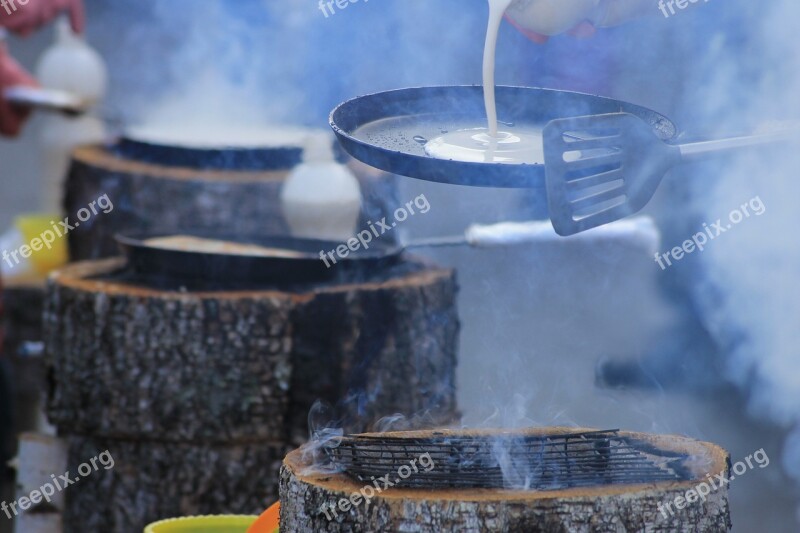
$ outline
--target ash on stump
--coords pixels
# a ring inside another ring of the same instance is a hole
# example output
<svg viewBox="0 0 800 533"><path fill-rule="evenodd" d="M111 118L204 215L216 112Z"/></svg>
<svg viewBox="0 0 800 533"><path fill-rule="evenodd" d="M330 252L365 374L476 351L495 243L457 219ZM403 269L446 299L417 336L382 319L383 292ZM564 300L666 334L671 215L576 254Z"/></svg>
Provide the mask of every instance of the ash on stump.
<svg viewBox="0 0 800 533"><path fill-rule="evenodd" d="M610 532L727 532L731 526L726 486L711 492L704 500L686 504L679 508L672 503L712 475L729 472L729 458L727 452L715 445L681 437L619 432L620 438L635 440L645 449L656 450L662 455L682 457L683 481L674 481L588 486L555 490L524 490L453 488L421 488L387 487L382 478L374 482L357 480L343 473L326 473L312 465L302 449L290 453L282 464L280 485L281 509L281 529L289 531L438 533L443 532L471 533L504 531L525 533ZM545 428L528 432L538 435L545 433L559 434L575 428ZM463 470L449 473L454 476L475 476L475 464ZM407 433L415 439L430 437L432 432L419 431ZM424 446L414 445L418 456L425 454ZM391 482L399 482L397 473L386 478ZM419 461L420 468L431 461ZM673 515L665 508L670 503Z"/></svg>
<svg viewBox="0 0 800 533"><path fill-rule="evenodd" d="M50 276L45 312L47 356L53 380L49 409L50 420L70 444L70 463L74 466L108 448L117 466L81 481L83 487L66 495L65 531L135 531L153 520L191 514L258 513L275 497L280 459L291 445L307 435L307 417L312 401L319 398L335 403L352 391L360 391L369 403L349 406L367 423L396 412L410 415L428 408L432 418L449 422L457 417L454 385L458 328L454 272L411 260L369 282L324 284L300 291L254 290L191 292L157 289L128 279L119 259L74 264Z"/></svg>

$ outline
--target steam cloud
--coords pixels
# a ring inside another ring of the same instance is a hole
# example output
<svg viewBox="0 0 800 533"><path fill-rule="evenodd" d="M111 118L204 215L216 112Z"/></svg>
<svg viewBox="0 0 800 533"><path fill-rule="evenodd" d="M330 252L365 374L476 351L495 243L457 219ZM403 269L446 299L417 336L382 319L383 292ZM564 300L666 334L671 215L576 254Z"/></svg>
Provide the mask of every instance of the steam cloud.
<svg viewBox="0 0 800 533"><path fill-rule="evenodd" d="M122 2L114 8L133 10L132 18L151 8L154 22L123 32L125 41L107 52L112 63L132 65L117 76L117 90L126 93L120 100L139 103L132 114L152 123L195 120L253 125L278 122L319 124L331 107L345 98L378 90L418 84L478 82L484 20L460 0L358 4L329 20L320 15L314 3L298 0L229 3L208 0L200 10L192 0L174 0L147 8L140 2ZM498 74L499 83L565 87L616 96L661 109L675 96L666 96L661 103L650 98L662 89L675 93L684 81L680 74L666 78L654 71L673 46L680 61L703 65L700 78L682 98L693 102L674 117L683 125L690 114L697 123L717 124L717 136L753 127L771 128L769 121L800 119L800 43L796 35L800 11L798 0L727 0L718 4L700 4L672 19L633 23L656 30L622 46L616 36L630 29L608 30L588 41L554 39L546 55L521 45L514 32L504 32ZM742 156L693 177L691 186L695 215L699 221L714 220L757 195L769 207L765 215L749 220L696 256L702 268L687 279L707 327L723 351L727 379L748 393L751 414L794 429L785 444L783 468L800 483L800 328L796 327L800 296L800 253L794 232L800 227L800 151L793 147L782 151ZM529 415L547 423L561 420L557 414L528 413L529 391L517 386L497 393L491 424L512 427L531 423ZM614 95L603 75L613 54L641 62L636 75L614 80ZM136 67L136 58L164 58L164 69ZM590 88L574 77L597 64ZM508 310L506 302L494 309L488 297L481 309L498 316ZM565 49L581 51L553 66L548 57L563 58ZM505 360L509 374L528 363ZM701 25L692 13L715 13ZM656 28L669 28L674 34L660 40ZM690 34L702 47L687 51ZM523 55L536 67L517 68ZM442 15L450 32L442 36Z"/></svg>
<svg viewBox="0 0 800 533"><path fill-rule="evenodd" d="M800 210L796 202L800 196L800 151L795 144L771 151L740 156L720 167L716 181L696 179L693 186L699 210L710 219L735 208L748 198L759 195L769 208L765 216L737 227L728 238L720 240L702 254L703 278L694 283L694 292L706 318L706 326L721 345L726 359L726 377L749 394L748 405L752 415L794 429L785 446L783 463L788 474L800 482L800 329L798 325L798 305L800 299L800 255L796 232L800 225ZM800 44L796 36L800 5L794 0L778 0L773 2L734 2L728 9L750 25L740 43L732 43L713 33L709 37L708 78L707 91L700 96L709 120L720 123L720 133L729 133L738 123L757 126L761 130L787 126L786 121L800 121Z"/></svg>

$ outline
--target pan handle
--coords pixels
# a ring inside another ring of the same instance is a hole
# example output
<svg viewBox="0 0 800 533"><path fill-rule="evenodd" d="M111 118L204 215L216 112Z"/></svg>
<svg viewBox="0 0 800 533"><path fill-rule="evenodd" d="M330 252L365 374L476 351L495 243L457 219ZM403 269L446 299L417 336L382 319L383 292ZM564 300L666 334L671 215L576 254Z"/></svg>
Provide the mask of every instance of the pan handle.
<svg viewBox="0 0 800 533"><path fill-rule="evenodd" d="M491 225L472 225L466 230L465 239L470 246L479 247L510 246L524 244L563 241L596 241L600 238L623 238L631 240L640 241L653 250L657 249L660 242L660 233L652 218L645 216L639 216L619 221L570 237L564 238L555 233L551 221L508 222Z"/></svg>
<svg viewBox="0 0 800 533"><path fill-rule="evenodd" d="M465 240L470 246L479 247L508 246L546 240L557 237L550 221L531 221L527 222L506 222L490 225L470 225L465 232Z"/></svg>
<svg viewBox="0 0 800 533"><path fill-rule="evenodd" d="M70 115L79 115L85 112L88 108L88 102L73 93L59 90L24 86L12 86L4 90L3 95L4 99L18 106L58 111Z"/></svg>

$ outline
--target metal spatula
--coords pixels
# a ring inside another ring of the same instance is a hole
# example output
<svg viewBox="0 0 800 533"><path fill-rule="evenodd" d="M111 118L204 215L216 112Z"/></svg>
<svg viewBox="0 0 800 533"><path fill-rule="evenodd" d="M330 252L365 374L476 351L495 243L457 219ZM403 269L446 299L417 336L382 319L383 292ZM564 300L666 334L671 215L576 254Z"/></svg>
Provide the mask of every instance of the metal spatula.
<svg viewBox="0 0 800 533"><path fill-rule="evenodd" d="M626 217L639 211L650 201L665 174L676 165L746 148L800 138L800 129L795 128L766 134L678 145L666 144L655 135L652 126L632 114L616 113L554 120L549 123L543 131L548 202L551 219L556 232L564 237Z"/></svg>

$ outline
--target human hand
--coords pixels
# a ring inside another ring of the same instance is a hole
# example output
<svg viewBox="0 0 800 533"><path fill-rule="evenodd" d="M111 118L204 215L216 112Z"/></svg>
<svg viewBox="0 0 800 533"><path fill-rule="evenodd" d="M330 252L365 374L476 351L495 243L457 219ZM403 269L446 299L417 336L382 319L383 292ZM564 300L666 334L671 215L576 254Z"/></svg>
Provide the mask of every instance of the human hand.
<svg viewBox="0 0 800 533"><path fill-rule="evenodd" d="M0 24L15 34L26 36L32 33L40 27L46 24L63 12L68 12L73 31L77 33L83 33L85 22L85 16L82 0L29 0L27 4L23 5L6 0L8 6L15 7L11 12L0 17Z"/></svg>
<svg viewBox="0 0 800 533"><path fill-rule="evenodd" d="M30 109L21 108L10 103L3 97L3 93L7 88L20 85L38 87L36 80L23 69L8 53L5 44L0 41L0 134L11 136L17 136L30 113Z"/></svg>
<svg viewBox="0 0 800 533"><path fill-rule="evenodd" d="M528 29L506 14L505 19L513 26L529 39L534 42L540 44L546 43L551 37ZM596 29L594 25L587 21L583 21L565 33L580 38L586 38L590 37L596 33Z"/></svg>
<svg viewBox="0 0 800 533"><path fill-rule="evenodd" d="M596 33L596 28L615 26L644 15L649 11L656 12L656 0L514 0L507 11L506 16L507 20L531 40L538 43L544 43L552 36L565 33L578 37L588 37Z"/></svg>

